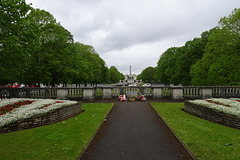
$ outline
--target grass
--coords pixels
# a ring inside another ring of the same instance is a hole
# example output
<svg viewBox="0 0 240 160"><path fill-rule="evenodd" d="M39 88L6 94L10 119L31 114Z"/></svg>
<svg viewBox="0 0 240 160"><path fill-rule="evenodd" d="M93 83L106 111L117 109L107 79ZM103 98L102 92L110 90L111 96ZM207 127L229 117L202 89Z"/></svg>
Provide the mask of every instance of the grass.
<svg viewBox="0 0 240 160"><path fill-rule="evenodd" d="M94 104L88 103L86 104L82 104L82 109L85 111L79 115L67 120L57 123L50 125L32 129L15 132L4 134L0 134L0 159L9 160L16 159L21 160L25 160L29 159L34 160L46 159L50 160L53 159L62 160L71 159L75 160L79 155L82 151L89 140L96 131L99 126L113 105L114 104Z"/></svg>
<svg viewBox="0 0 240 160"><path fill-rule="evenodd" d="M181 110L185 107L183 103L152 103L152 105L171 128L174 132L181 140L193 154L198 160L240 160L240 130L227 127L205 120L196 117L186 113Z"/></svg>

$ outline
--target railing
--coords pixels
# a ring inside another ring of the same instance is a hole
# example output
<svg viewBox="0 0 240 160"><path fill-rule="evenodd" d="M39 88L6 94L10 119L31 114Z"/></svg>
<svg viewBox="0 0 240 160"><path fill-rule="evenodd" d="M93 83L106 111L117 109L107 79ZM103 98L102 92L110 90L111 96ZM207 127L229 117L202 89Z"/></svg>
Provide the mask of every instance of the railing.
<svg viewBox="0 0 240 160"><path fill-rule="evenodd" d="M154 87L132 86L132 87L128 86L126 87L95 87L73 88L0 88L0 97L5 98L42 98L65 99L69 99L84 100L91 99L89 100L98 99L116 99L122 94L129 94L134 93L135 97L143 94L150 99L160 99L164 98L175 99L204 99L213 97L220 98L229 98L231 97L240 98L240 87L166 87Z"/></svg>
<svg viewBox="0 0 240 160"><path fill-rule="evenodd" d="M3 98L30 98L28 97L35 98L57 98L57 88L0 88L0 96Z"/></svg>
<svg viewBox="0 0 240 160"><path fill-rule="evenodd" d="M184 87L183 90L183 97L188 98L197 98L202 96L201 89L200 87Z"/></svg>
<svg viewBox="0 0 240 160"><path fill-rule="evenodd" d="M120 89L118 88L113 88L112 91L112 97L119 97L120 95Z"/></svg>
<svg viewBox="0 0 240 160"><path fill-rule="evenodd" d="M67 91L67 97L83 97L83 89L81 88L68 88Z"/></svg>
<svg viewBox="0 0 240 160"><path fill-rule="evenodd" d="M170 97L170 88L168 87L162 87L161 90L161 96L164 97Z"/></svg>
<svg viewBox="0 0 240 160"><path fill-rule="evenodd" d="M227 97L225 98L234 97L240 97L240 87L213 87L213 92L212 90L213 96L214 97Z"/></svg>

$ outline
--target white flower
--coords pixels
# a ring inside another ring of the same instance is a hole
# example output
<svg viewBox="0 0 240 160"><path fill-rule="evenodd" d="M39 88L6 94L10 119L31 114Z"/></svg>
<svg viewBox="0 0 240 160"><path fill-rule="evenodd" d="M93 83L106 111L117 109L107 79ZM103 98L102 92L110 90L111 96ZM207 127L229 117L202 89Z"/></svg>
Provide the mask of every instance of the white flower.
<svg viewBox="0 0 240 160"><path fill-rule="evenodd" d="M31 104L24 105L18 108L13 109L12 111L0 116L0 127L1 127L8 124L13 123L19 120L26 119L36 115L40 115L59 108L69 105L75 104L79 103L76 101L72 101L64 100L60 101L63 103L57 103L58 100L46 99L29 99L23 98L19 99L13 98L15 99L6 99L0 100L0 108L9 104L11 105L17 102L29 100L33 101L35 101ZM50 104L50 106L45 107L47 108L41 108L45 105L47 105Z"/></svg>
<svg viewBox="0 0 240 160"><path fill-rule="evenodd" d="M240 102L236 101L240 99L232 99L234 98L229 99L215 98L211 98L213 99L201 100L193 100L189 101L189 102L200 105L222 112L228 114L238 116L240 117ZM222 103L219 105L220 104L211 103L206 100L213 100L211 101ZM224 105L230 105L230 107L224 106ZM221 105L221 104L225 104L223 105Z"/></svg>

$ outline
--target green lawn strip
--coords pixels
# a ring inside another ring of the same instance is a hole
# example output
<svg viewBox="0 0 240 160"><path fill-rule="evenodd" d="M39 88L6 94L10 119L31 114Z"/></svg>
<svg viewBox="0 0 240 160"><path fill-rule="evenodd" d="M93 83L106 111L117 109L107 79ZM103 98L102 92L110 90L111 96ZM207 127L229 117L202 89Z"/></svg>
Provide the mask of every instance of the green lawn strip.
<svg viewBox="0 0 240 160"><path fill-rule="evenodd" d="M24 159L24 160L29 159L33 160L36 159L46 159L71 160L71 159L75 160L79 155L98 128L104 118L110 110L113 105L112 103L88 103L84 104L83 102L82 107L85 111L79 115L67 120L57 123L50 125L32 129L15 132L4 134L0 134L0 159L8 160L17 159L19 160Z"/></svg>
<svg viewBox="0 0 240 160"><path fill-rule="evenodd" d="M181 110L185 107L183 103L152 103L152 105L174 132L181 140L194 155L198 160L240 160L240 130L227 127L195 117Z"/></svg>

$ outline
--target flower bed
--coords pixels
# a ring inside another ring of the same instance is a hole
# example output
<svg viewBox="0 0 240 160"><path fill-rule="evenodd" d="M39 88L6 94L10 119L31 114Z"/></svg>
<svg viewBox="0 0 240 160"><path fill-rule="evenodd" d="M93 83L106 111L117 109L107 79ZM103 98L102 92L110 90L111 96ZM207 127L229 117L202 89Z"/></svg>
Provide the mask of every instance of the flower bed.
<svg viewBox="0 0 240 160"><path fill-rule="evenodd" d="M185 111L202 118L215 122L228 126L240 129L240 99L230 98L232 99L222 99L212 98L214 99L200 100L194 100L186 101L185 104Z"/></svg>
<svg viewBox="0 0 240 160"><path fill-rule="evenodd" d="M240 117L240 99L233 98L229 99L215 98L211 98L213 99L199 100L190 100L191 103L207 107L220 112L236 116Z"/></svg>
<svg viewBox="0 0 240 160"><path fill-rule="evenodd" d="M33 117L37 118L41 117L41 120L37 120L34 122L34 126L39 126L44 125L43 123L47 124L51 124L52 122L50 121L56 122L61 120L62 119L66 119L66 117L71 117L72 114L75 114L81 112L81 107L77 106L76 111L75 113L75 110L71 111L71 107L74 106L78 105L78 102L74 101L70 101L64 100L61 101L49 99L2 99L4 100L0 100L0 128L7 126L16 122L23 122ZM37 122L38 121L41 123L40 125L36 124ZM59 111L62 110L65 109L63 113ZM44 116L48 116L49 117L44 119ZM66 109L69 105L70 109ZM56 115L58 114L63 114L61 115ZM66 111L66 115L64 115L65 113ZM54 115L54 119L53 117L52 115Z"/></svg>

